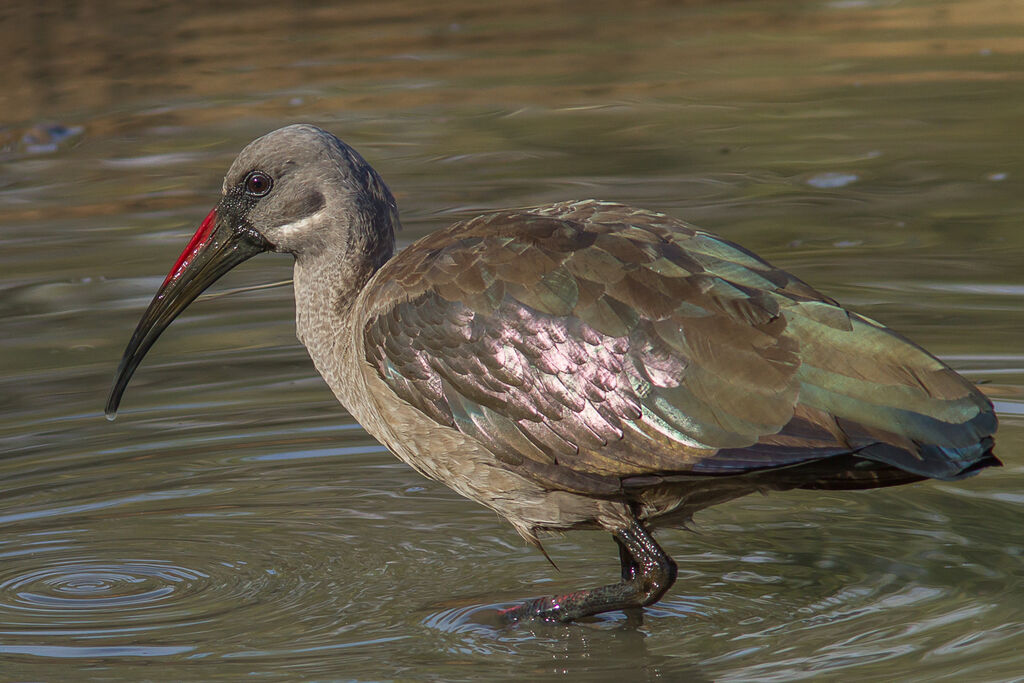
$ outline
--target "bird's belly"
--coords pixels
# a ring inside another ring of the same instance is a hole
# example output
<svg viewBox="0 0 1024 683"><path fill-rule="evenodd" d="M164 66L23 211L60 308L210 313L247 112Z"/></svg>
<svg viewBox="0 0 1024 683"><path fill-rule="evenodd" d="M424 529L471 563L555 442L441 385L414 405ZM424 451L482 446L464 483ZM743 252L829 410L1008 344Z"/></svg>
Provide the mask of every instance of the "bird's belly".
<svg viewBox="0 0 1024 683"><path fill-rule="evenodd" d="M630 514L624 503L546 489L535 481L510 469L475 439L455 429L438 423L397 396L369 364L363 362L358 342L346 345L308 344L305 335L300 333L300 339L306 345L314 364L339 401L363 428L399 458L424 476L444 484L456 492L493 510L509 521L525 539L534 540L536 530L545 529L553 530L594 527L614 528L628 522Z"/></svg>
<svg viewBox="0 0 1024 683"><path fill-rule="evenodd" d="M509 521L523 537L532 540L539 529L552 530L619 526L630 515L622 502L598 499L562 491L552 491L511 469L473 438L453 428L442 425L396 396L370 366L364 366L365 391L360 394L370 401L354 397L350 410L363 427L403 461L428 478L441 482L461 495L490 508Z"/></svg>

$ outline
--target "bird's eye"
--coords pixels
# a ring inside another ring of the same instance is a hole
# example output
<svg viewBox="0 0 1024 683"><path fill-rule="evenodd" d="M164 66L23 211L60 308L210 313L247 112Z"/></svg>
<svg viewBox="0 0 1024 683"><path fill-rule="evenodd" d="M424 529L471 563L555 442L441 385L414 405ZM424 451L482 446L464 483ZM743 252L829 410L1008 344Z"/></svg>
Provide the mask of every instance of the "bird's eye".
<svg viewBox="0 0 1024 683"><path fill-rule="evenodd" d="M260 171L254 171L249 173L244 182L245 190L248 194L256 196L264 196L272 189L273 182L270 176Z"/></svg>

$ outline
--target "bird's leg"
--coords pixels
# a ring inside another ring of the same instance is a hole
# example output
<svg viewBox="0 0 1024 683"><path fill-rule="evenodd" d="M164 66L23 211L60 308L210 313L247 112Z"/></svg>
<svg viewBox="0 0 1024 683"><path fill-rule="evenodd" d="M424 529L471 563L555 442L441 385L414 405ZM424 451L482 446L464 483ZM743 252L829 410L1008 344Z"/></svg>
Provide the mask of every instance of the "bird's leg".
<svg viewBox="0 0 1024 683"><path fill-rule="evenodd" d="M617 536L613 536L618 547L621 566L621 577L623 582L628 582L634 580L639 567L638 563L633 557L627 547Z"/></svg>
<svg viewBox="0 0 1024 683"><path fill-rule="evenodd" d="M628 549L617 537L613 536L619 551L622 582L628 582L634 580L639 569L639 565L630 553ZM642 607L629 607L624 610L627 618L627 624L634 628L639 628L643 623L643 618Z"/></svg>
<svg viewBox="0 0 1024 683"><path fill-rule="evenodd" d="M605 612L647 606L657 602L675 581L677 570L676 564L660 547L646 530L636 521L627 526L614 532L614 537L619 546L623 580L618 583L556 596L537 598L506 611L503 616L510 622L531 618L554 622L567 622Z"/></svg>

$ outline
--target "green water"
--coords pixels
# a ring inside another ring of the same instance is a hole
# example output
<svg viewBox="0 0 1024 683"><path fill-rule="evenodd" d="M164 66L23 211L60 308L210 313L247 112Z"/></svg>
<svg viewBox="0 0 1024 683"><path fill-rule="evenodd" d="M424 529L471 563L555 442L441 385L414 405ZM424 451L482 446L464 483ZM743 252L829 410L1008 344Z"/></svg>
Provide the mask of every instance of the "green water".
<svg viewBox="0 0 1024 683"><path fill-rule="evenodd" d="M269 3L256 0L231 9L196 3L7 3L0 12L0 452L0 679L9 680L696 680L1024 680L1024 456L1024 229L1024 117L1024 5L1016 0L773 2L516 3L500 8L477 2ZM409 470L378 446L339 408L295 340L290 286L252 288L291 277L287 257L261 256L233 272L200 301L169 329L133 380L116 423L102 419L103 401L123 346L143 309L192 231L217 200L222 175L238 150L255 136L296 120L318 123L353 144L385 177L403 210L403 244L478 210L588 197L619 200L672 213L750 247L858 311L896 328L980 383L996 403L1001 422L997 451L1007 464L970 480L865 492L798 492L742 499L699 514L696 533L669 530L658 537L681 566L678 584L638 625L615 613L590 624L494 630L473 620L473 607L608 582L619 572L614 544L601 533L578 533L547 543L558 572L495 516Z"/></svg>

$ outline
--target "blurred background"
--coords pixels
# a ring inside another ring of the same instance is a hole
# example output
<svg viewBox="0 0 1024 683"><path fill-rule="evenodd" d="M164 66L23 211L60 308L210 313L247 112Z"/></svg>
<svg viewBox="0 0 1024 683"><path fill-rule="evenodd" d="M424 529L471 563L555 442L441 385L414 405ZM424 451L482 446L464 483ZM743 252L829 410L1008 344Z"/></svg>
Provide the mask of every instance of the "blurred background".
<svg viewBox="0 0 1024 683"><path fill-rule="evenodd" d="M1024 5L1018 0L720 0L716 2L316 2L9 2L0 7L0 677L7 679L126 679L569 680L792 680L807 677L971 681L1019 679L1024 645L1024 533L1019 522L1024 502L1024 311L1024 191ZM547 543L558 572L492 514L406 468L366 435L338 406L295 339L288 257L264 255L235 270L170 328L135 377L116 423L102 419L103 401L122 349L145 306L196 226L218 200L222 175L240 148L257 136L294 121L317 123L351 143L379 170L400 202L403 243L482 210L594 196L668 212L749 247L847 305L906 334L975 381L995 400L1001 423L997 451L1007 466L965 481L864 492L795 492L735 501L699 514L695 532L665 531L659 539L680 564L680 581L638 626L615 613L585 624L494 630L473 620L475 606L608 582L619 573L616 550L605 534L579 533Z"/></svg>

